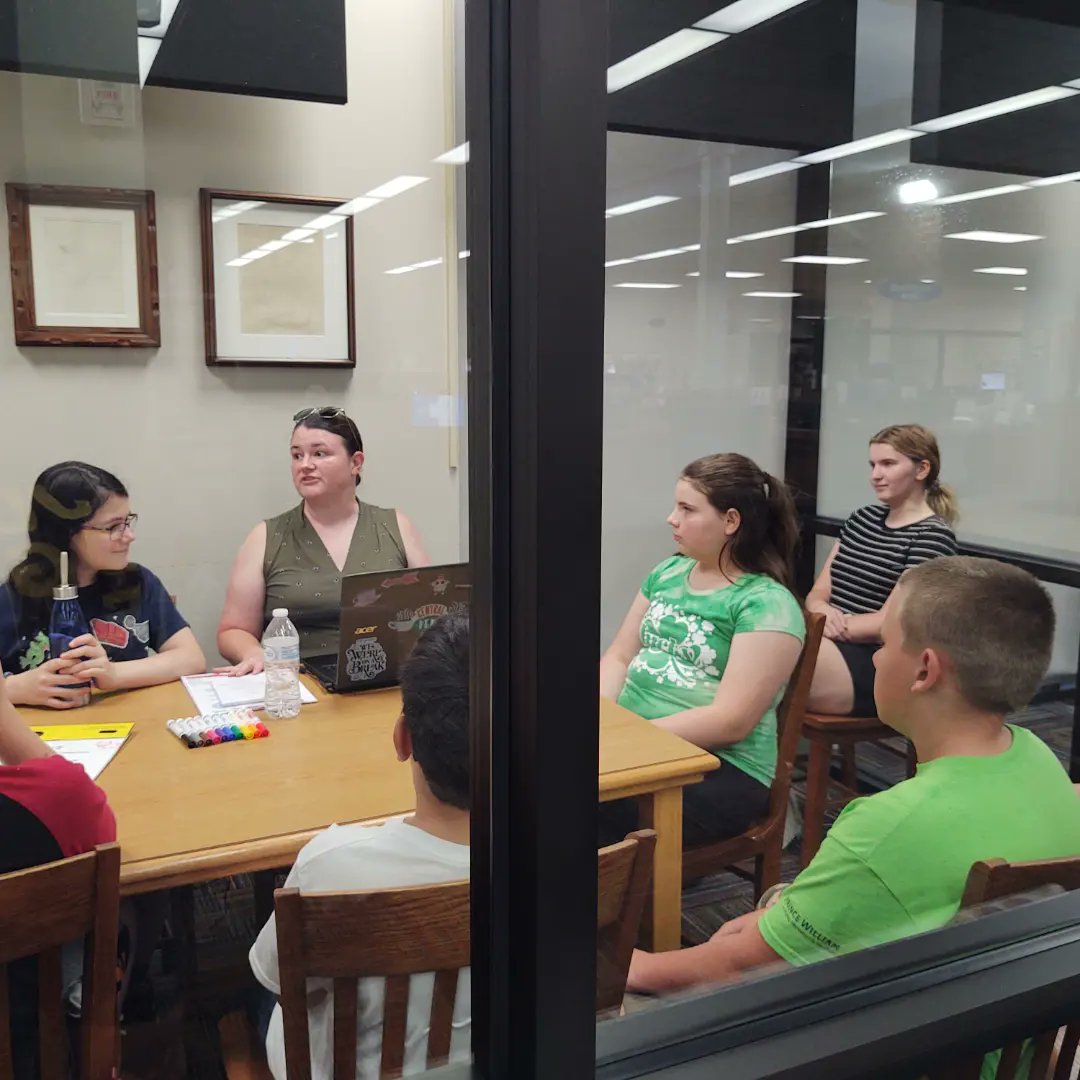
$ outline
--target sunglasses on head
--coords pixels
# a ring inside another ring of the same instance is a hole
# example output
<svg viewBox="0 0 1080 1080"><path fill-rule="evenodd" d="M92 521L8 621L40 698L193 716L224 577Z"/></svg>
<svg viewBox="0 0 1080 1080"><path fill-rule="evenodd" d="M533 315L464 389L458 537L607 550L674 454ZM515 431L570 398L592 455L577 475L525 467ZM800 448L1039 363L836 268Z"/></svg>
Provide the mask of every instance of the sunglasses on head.
<svg viewBox="0 0 1080 1080"><path fill-rule="evenodd" d="M363 446L359 431L354 422L346 413L343 408L331 406L324 406L320 407L310 407L299 410L293 417L293 423L299 423L313 416L329 420L342 418L348 426L355 440L357 448L361 450Z"/></svg>

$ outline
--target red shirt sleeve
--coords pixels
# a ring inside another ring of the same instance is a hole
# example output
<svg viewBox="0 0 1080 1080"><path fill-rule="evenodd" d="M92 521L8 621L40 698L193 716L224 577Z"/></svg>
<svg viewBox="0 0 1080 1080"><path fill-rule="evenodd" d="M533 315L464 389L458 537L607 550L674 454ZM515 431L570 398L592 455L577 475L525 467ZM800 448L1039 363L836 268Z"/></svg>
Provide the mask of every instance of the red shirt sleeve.
<svg viewBox="0 0 1080 1080"><path fill-rule="evenodd" d="M55 754L47 757L29 760L21 765L0 767L0 792L21 805L40 820L53 835L64 856L68 857L89 851L99 844L116 840L116 822L103 791L91 780L81 766Z"/></svg>

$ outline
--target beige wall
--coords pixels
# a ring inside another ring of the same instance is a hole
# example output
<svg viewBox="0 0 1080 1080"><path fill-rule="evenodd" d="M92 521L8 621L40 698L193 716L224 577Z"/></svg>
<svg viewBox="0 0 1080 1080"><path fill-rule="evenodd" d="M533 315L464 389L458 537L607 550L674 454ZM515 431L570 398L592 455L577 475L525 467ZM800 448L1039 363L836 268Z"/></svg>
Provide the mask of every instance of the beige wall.
<svg viewBox="0 0 1080 1080"><path fill-rule="evenodd" d="M50 348L18 349L14 346L10 292L0 288L0 398L4 468L0 472L0 563L5 568L22 555L31 482L43 467L65 458L80 457L114 471L126 482L141 520L133 557L160 574L211 657L228 568L240 540L257 520L283 510L296 499L288 471L290 415L305 404L344 404L360 426L368 453L363 492L373 502L407 510L439 562L459 559L464 478L451 465L448 429L412 426L413 394L445 394L448 388L447 282L443 266L393 277L385 269L441 256L457 247L446 226L451 169L431 161L450 145L444 84L445 38L441 5L425 0L349 0L348 11L349 104L345 107L163 89L143 91L135 125L130 129L81 126L75 80L0 73L0 180L38 183L146 187L156 192L163 346L156 350ZM427 175L431 181L356 217L357 370L353 371L207 369L204 360L197 197L200 186L352 197L402 174ZM0 250L6 251L6 225L0 225Z"/></svg>

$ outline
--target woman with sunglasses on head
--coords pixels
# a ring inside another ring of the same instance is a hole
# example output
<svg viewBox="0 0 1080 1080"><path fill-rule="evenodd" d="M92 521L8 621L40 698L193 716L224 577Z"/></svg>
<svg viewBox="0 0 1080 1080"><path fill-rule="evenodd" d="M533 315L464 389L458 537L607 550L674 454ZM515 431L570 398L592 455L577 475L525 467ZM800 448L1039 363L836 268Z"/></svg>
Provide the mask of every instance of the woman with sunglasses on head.
<svg viewBox="0 0 1080 1080"><path fill-rule="evenodd" d="M205 658L194 635L159 579L148 569L128 561L138 515L132 514L127 490L113 474L84 462L69 461L45 469L34 485L29 523L29 551L0 587L0 658L9 697L13 704L67 709L87 704L87 682L106 692L160 684L205 670ZM75 638L62 656L50 657L48 633L54 588L60 584L60 553L67 551L70 579L79 589L79 602L92 633Z"/></svg>
<svg viewBox="0 0 1080 1080"><path fill-rule="evenodd" d="M295 508L255 526L242 545L233 566L218 631L218 650L233 665L219 670L236 676L263 670L261 636L275 608L285 607L299 634L301 658L337 652L341 585L344 575L428 565L430 561L417 531L402 511L377 507L356 498L364 462L363 442L355 423L339 408L328 406L302 410L293 416L294 426L290 447L293 483L302 501Z"/></svg>

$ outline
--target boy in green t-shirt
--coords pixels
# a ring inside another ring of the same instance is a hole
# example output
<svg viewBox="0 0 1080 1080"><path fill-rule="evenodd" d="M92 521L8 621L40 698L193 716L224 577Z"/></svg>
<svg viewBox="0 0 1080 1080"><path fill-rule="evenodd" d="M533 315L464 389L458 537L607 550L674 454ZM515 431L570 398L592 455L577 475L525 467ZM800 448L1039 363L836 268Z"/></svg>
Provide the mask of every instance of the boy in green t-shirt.
<svg viewBox="0 0 1080 1080"><path fill-rule="evenodd" d="M1080 855L1080 799L1053 753L1031 731L1005 724L1004 715L1028 704L1048 666L1054 636L1054 614L1049 596L1035 578L1020 569L986 559L945 556L907 571L886 611L876 665L875 698L881 720L913 741L920 762L915 776L882 793L848 804L813 860L772 906L727 922L706 944L660 955L635 951L628 982L629 990L659 993L725 980L778 960L800 966L946 925L957 912L968 871L975 861L998 857L1014 862Z"/></svg>

